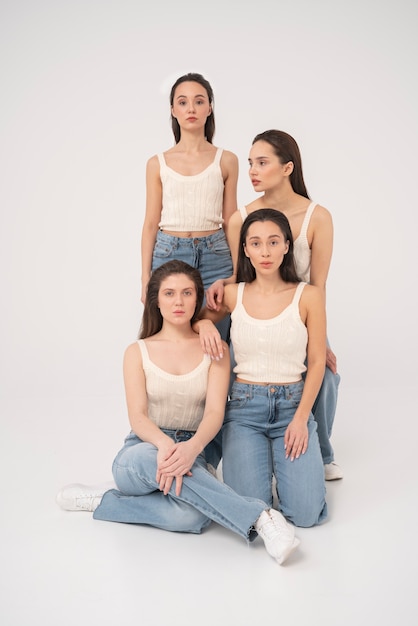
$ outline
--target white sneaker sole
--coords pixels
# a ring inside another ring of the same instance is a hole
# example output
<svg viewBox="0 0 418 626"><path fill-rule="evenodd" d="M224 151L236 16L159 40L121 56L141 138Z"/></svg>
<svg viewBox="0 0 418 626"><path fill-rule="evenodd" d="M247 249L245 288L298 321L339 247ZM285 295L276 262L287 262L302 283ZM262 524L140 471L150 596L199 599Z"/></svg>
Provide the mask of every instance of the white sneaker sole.
<svg viewBox="0 0 418 626"><path fill-rule="evenodd" d="M299 539L295 537L292 544L284 551L280 557L276 559L279 565L282 565L292 553L296 550L300 543Z"/></svg>

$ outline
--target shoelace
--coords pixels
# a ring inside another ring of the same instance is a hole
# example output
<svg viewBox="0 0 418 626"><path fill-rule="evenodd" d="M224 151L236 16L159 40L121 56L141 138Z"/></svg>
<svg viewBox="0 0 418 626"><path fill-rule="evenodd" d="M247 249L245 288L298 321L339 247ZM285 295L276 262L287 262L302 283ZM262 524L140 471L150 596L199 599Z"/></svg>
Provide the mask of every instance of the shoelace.
<svg viewBox="0 0 418 626"><path fill-rule="evenodd" d="M76 507L82 510L92 511L94 508L97 500L98 500L97 496L89 495L85 495L81 496L76 497Z"/></svg>
<svg viewBox="0 0 418 626"><path fill-rule="evenodd" d="M260 532L268 539L273 539L280 533L282 529L278 526L274 518L267 514L269 518L268 521L264 522L260 528Z"/></svg>

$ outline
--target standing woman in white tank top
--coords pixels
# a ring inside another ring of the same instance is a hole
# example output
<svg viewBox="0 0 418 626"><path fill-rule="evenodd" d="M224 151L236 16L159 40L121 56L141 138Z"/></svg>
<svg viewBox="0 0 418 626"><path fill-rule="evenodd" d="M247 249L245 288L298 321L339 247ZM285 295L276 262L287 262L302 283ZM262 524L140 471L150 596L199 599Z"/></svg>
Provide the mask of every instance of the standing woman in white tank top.
<svg viewBox="0 0 418 626"><path fill-rule="evenodd" d="M263 194L249 204L241 208L231 217L228 227L228 238L235 269L237 261L240 231L244 218L254 211L264 207L268 207L283 212L289 220L294 240L294 250L295 264L299 279L321 288L325 294L326 283L332 255L333 243L333 226L331 214L327 209L310 200L303 177L302 162L299 148L293 137L281 130L269 130L255 136L249 155L249 175L255 191ZM326 479L333 480L343 478L342 469L334 462L334 453L330 440L336 409L340 376L337 372L337 363L335 355L328 344L327 349L327 364L322 384L312 410L318 426L318 432ZM207 292L208 307L216 307L216 300L222 301L223 284L235 281L235 274L226 281L217 281Z"/></svg>
<svg viewBox="0 0 418 626"><path fill-rule="evenodd" d="M234 153L215 147L212 142L215 129L213 89L201 74L189 73L178 78L171 89L170 98L172 128L176 144L163 153L150 157L146 167L146 210L141 240L142 276L142 301L145 302L147 284L153 271L167 261L177 259L186 262L200 271L205 290L219 278L227 278L232 272L232 259L224 231L230 217L237 209L236 195L238 172L238 159ZM223 338L227 338L228 323L219 328Z"/></svg>

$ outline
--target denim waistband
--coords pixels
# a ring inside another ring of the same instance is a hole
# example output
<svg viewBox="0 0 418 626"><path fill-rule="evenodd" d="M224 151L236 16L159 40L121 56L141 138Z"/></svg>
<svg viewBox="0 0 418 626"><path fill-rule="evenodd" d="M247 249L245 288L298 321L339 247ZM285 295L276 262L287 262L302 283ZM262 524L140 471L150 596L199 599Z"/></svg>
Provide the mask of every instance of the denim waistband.
<svg viewBox="0 0 418 626"><path fill-rule="evenodd" d="M195 435L195 431L191 431L182 429L169 429L161 428L162 431L169 436L176 442L182 441L186 441L193 437Z"/></svg>
<svg viewBox="0 0 418 626"><path fill-rule="evenodd" d="M231 390L232 394L239 393L248 397L252 397L256 395L265 397L273 394L286 396L290 396L301 389L303 389L304 381L302 380L297 382L280 385L272 383L264 384L255 384L238 382L234 382Z"/></svg>
<svg viewBox="0 0 418 626"><path fill-rule="evenodd" d="M171 429L161 428L161 432L162 431L176 442L184 441L188 440L195 435L195 431L191 431L182 429ZM133 445L143 441L131 430L125 439L125 444L129 445Z"/></svg>
<svg viewBox="0 0 418 626"><path fill-rule="evenodd" d="M225 238L225 232L221 227L217 232L207 236L191 237L177 237L173 235L167 234L162 231L158 231L157 236L160 241L164 241L164 240L173 244L174 242L177 246L180 245L185 245L189 246L194 243L212 244L217 241Z"/></svg>

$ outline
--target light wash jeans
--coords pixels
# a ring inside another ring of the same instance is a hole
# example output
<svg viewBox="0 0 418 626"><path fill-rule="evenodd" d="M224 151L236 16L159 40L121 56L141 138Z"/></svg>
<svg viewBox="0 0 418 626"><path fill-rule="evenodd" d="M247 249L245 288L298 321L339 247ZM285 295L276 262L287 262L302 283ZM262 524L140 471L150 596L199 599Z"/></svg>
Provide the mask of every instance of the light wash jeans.
<svg viewBox="0 0 418 626"><path fill-rule="evenodd" d="M157 461L157 450L154 445L144 442L131 431L113 463L113 476L119 491L114 489L105 493L100 504L92 515L95 519L118 522L145 524L171 531L199 533L213 521L251 541L255 539L257 534L253 527L261 512L269 508L266 503L254 498L240 496L208 472L204 455L199 455L191 469L193 476L184 476L180 495L176 497L174 482L167 496L160 492L156 481ZM182 430L164 430L175 442L189 440L195 433Z"/></svg>
<svg viewBox="0 0 418 626"><path fill-rule="evenodd" d="M312 408L312 412L317 425L317 431L323 462L325 464L331 463L334 459L334 452L330 440L336 411L340 378L339 373L335 374L326 366L322 384L319 391ZM222 455L222 445L221 432L216 437L207 447L206 458L216 469L221 459ZM233 346L231 342L230 346L231 366L231 374L230 391L235 377L232 370L236 363L234 357Z"/></svg>
<svg viewBox="0 0 418 626"><path fill-rule="evenodd" d="M312 412L317 423L317 429L323 463L328 464L334 461L334 452L330 440L336 411L338 395L338 390L340 382L340 374L335 374L326 366L323 380L319 391L312 408ZM305 380L306 373L302 376ZM327 338L327 346L330 345Z"/></svg>
<svg viewBox="0 0 418 626"><path fill-rule="evenodd" d="M201 275L205 291L218 279L229 277L232 273L233 269L231 253L223 229L207 237L191 238L177 237L158 231L152 259L152 272L168 261L175 259L181 260L198 269ZM224 341L229 339L229 316L216 325Z"/></svg>
<svg viewBox="0 0 418 626"><path fill-rule="evenodd" d="M340 377L339 373L335 374L326 366L322 384L312 408L312 412L317 425L317 429L322 458L324 464L328 464L334 461L334 452L330 441L336 410Z"/></svg>
<svg viewBox="0 0 418 626"><path fill-rule="evenodd" d="M286 518L297 526L309 527L324 521L327 515L326 494L323 464L318 439L316 423L311 413L308 423L309 441L307 452L293 461L285 458L284 437L286 429L292 419L299 404L303 389L303 381L288 385L254 385L235 382L232 387L231 399L228 401L222 434L223 438L223 479L233 490L242 495L258 498L272 506L273 500L273 474L276 480L279 509Z"/></svg>

